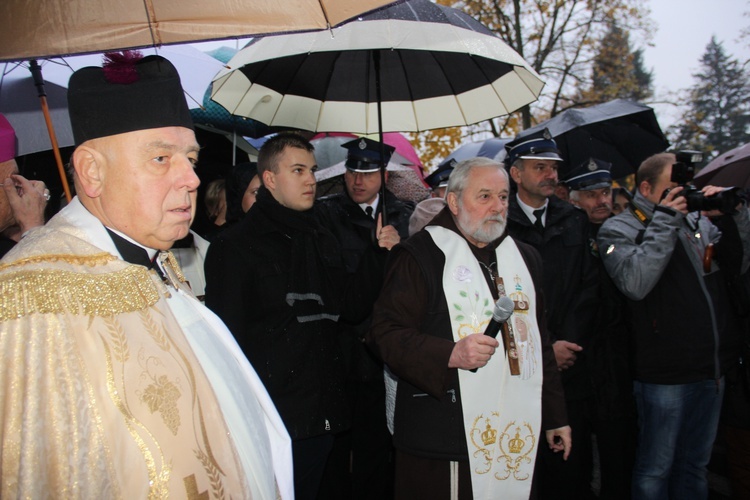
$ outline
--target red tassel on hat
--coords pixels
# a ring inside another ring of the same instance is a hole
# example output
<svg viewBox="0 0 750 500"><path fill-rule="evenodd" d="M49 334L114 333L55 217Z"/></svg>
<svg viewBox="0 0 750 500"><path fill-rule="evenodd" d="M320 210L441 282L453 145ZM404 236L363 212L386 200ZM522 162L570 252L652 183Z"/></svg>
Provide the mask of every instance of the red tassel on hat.
<svg viewBox="0 0 750 500"><path fill-rule="evenodd" d="M139 75L135 66L136 63L143 58L143 54L136 50L126 50L121 52L110 52L104 54L103 70L105 79L110 83L127 84L133 83L139 79Z"/></svg>

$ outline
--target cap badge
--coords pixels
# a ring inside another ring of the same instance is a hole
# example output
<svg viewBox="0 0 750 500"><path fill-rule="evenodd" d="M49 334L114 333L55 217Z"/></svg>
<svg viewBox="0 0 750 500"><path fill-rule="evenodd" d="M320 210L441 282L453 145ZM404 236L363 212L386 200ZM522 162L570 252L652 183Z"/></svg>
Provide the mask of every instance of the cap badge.
<svg viewBox="0 0 750 500"><path fill-rule="evenodd" d="M597 166L596 162L592 159L591 159L588 164L588 170L593 172L593 171L597 170Z"/></svg>
<svg viewBox="0 0 750 500"><path fill-rule="evenodd" d="M548 129L544 129L543 134L544 139L549 140L553 139Z"/></svg>
<svg viewBox="0 0 750 500"><path fill-rule="evenodd" d="M367 144L363 137L359 142L358 145L359 149L364 150L367 148Z"/></svg>

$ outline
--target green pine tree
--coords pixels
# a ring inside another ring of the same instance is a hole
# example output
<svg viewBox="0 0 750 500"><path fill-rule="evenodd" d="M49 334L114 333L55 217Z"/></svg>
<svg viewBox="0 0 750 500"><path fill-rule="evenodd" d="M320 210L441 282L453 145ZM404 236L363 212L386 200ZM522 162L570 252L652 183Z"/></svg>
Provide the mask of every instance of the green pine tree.
<svg viewBox="0 0 750 500"><path fill-rule="evenodd" d="M711 158L750 141L750 88L747 74L736 58L731 58L726 54L722 44L713 36L700 60L701 65L700 70L692 76L696 83L687 90L688 110L683 114L681 122L672 129L678 139L673 143L678 147L686 147L703 151Z"/></svg>
<svg viewBox="0 0 750 500"><path fill-rule="evenodd" d="M632 51L628 32L612 23L604 36L598 43L597 51L593 63L590 83L581 90L578 99L578 103L588 105L606 102L620 98L638 101L644 101L652 96L652 73L646 70L643 63L642 50Z"/></svg>

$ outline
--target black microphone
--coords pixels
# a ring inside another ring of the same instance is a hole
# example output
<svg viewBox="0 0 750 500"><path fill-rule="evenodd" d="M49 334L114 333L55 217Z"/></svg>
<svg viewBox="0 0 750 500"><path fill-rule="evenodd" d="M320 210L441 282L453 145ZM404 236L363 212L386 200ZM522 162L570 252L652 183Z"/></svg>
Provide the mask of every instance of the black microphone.
<svg viewBox="0 0 750 500"><path fill-rule="evenodd" d="M502 296L498 300L495 305L492 315L492 317L484 333L484 334L495 339L503 324L505 324L512 314L516 305L513 300L506 296ZM477 372L477 367L470 370L473 374Z"/></svg>
<svg viewBox="0 0 750 500"><path fill-rule="evenodd" d="M491 319L484 333L484 334L495 339L503 324L510 318L514 310L515 305L513 300L506 296L502 296L498 300L495 305Z"/></svg>

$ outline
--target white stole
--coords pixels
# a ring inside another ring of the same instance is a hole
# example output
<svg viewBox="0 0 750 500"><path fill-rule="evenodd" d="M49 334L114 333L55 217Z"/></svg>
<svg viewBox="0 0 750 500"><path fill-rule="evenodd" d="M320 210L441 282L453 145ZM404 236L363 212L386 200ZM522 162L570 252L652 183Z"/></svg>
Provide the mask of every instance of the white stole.
<svg viewBox="0 0 750 500"><path fill-rule="evenodd" d="M503 278L506 289L513 288L513 292L507 295L515 301L515 310L510 319L517 345L521 370L521 376L511 376L502 344L487 364L473 373L468 370L458 370L465 431L469 455L473 494L475 499L525 499L529 497L538 443L543 437L541 430L541 401L543 377L540 334L536 318L535 288L525 262L512 238L506 238L496 250L497 274ZM465 239L450 230L430 225L427 229L446 259L443 275L443 284L455 342L473 333L483 332L489 322L495 303L480 265L472 253Z"/></svg>

